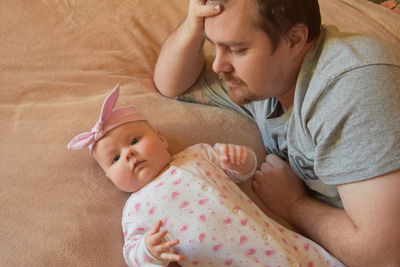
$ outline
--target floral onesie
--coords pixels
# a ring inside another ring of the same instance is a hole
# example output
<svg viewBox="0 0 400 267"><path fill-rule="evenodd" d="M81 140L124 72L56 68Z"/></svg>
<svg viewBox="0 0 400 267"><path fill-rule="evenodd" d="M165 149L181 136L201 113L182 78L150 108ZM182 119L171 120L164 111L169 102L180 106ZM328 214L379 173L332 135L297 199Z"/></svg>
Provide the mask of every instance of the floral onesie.
<svg viewBox="0 0 400 267"><path fill-rule="evenodd" d="M255 171L245 176L235 175L234 171L224 170L220 167L217 149L205 144L193 145L174 157L168 169L140 190L132 194L125 205L122 218L122 225L125 242L123 250L125 259L129 266L167 266L169 262L159 260L153 257L146 247L144 242L146 233L158 220L162 220L164 228L168 230L167 239L179 239L180 243L174 248L175 253L184 254L188 258L178 263L182 266L245 266L249 267L258 266L344 266L339 261L314 242L285 228L265 215L232 180L239 182L251 177ZM250 153L255 157L254 151Z"/></svg>

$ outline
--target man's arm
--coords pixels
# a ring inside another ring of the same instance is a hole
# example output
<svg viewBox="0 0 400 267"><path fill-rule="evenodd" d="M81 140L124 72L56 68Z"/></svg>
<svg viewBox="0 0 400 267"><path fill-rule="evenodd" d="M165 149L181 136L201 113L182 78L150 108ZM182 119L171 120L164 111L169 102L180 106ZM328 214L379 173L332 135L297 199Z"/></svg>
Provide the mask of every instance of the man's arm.
<svg viewBox="0 0 400 267"><path fill-rule="evenodd" d="M337 186L345 209L336 208L309 197L306 192L304 184L293 172L288 164L274 155L269 155L261 167L261 171L257 171L253 183L253 188L269 209L278 215L283 217L302 233L324 247L348 266L400 266L400 215L399 211L400 203L400 170L368 180Z"/></svg>
<svg viewBox="0 0 400 267"><path fill-rule="evenodd" d="M184 21L180 25L164 42L159 55L155 68L154 77L154 81L157 88L162 94L168 97L175 97L181 95L192 86L200 75L204 62L203 48L204 38L203 30L204 26L204 17L215 16L221 12L221 6L213 4L205 4L206 0L190 0L188 14Z"/></svg>
<svg viewBox="0 0 400 267"><path fill-rule="evenodd" d="M400 170L382 176L367 180L338 186L338 190L345 210L334 208L323 203L309 198L300 199L292 208L288 219L301 231L315 241L323 246L349 266L400 266Z"/></svg>

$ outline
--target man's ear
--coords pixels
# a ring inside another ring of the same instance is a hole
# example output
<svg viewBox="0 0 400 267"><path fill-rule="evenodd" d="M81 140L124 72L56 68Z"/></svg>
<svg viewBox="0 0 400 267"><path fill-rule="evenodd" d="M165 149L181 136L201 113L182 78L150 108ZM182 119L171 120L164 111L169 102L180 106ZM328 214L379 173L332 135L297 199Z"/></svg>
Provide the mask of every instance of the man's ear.
<svg viewBox="0 0 400 267"><path fill-rule="evenodd" d="M168 147L168 143L165 137L160 130L156 129L154 129L154 131L158 136L162 142L166 147L167 149Z"/></svg>
<svg viewBox="0 0 400 267"><path fill-rule="evenodd" d="M296 24L289 30L288 35L288 40L290 44L290 49L294 49L294 51L302 51L304 46L307 42L308 36L308 29L306 25L302 24Z"/></svg>

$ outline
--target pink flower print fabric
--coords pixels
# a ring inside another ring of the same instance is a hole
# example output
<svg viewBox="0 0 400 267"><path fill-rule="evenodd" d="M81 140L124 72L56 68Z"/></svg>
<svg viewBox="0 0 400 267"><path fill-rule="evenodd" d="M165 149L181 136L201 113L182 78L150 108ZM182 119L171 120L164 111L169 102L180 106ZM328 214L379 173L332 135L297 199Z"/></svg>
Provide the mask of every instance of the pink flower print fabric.
<svg viewBox="0 0 400 267"><path fill-rule="evenodd" d="M180 243L175 248L176 252L187 255L187 259L179 263L182 267L189 266L209 267L234 266L344 266L339 261L314 242L283 227L265 215L232 180L219 166L217 149L205 144L200 144L188 148L174 157L170 168L139 191L132 194L124 208L122 222L125 242L123 250L125 259L129 266L167 266L168 262L157 261L147 250L144 244L145 233L159 220L163 220L163 228L168 229L168 239L179 239ZM253 171L247 178L253 176Z"/></svg>

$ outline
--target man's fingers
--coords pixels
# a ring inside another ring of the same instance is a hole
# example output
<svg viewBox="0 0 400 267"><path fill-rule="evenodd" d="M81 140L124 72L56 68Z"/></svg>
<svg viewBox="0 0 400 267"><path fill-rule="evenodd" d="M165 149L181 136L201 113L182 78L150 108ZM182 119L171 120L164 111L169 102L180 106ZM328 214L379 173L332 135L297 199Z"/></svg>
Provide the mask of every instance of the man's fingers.
<svg viewBox="0 0 400 267"><path fill-rule="evenodd" d="M218 15L221 11L221 7L220 5L210 4L206 4L208 5L199 6L196 8L195 15L198 17L208 17Z"/></svg>
<svg viewBox="0 0 400 267"><path fill-rule="evenodd" d="M266 173L272 168L273 168L273 165L271 163L267 162L263 162L260 167L260 171L262 172L262 175Z"/></svg>
<svg viewBox="0 0 400 267"><path fill-rule="evenodd" d="M264 176L263 172L259 170L257 170L254 175L254 179L252 180L256 180L256 181Z"/></svg>
<svg viewBox="0 0 400 267"><path fill-rule="evenodd" d="M269 164L273 167L280 163L281 161L282 163L282 159L276 155L274 154L268 154L265 159L265 162Z"/></svg>

